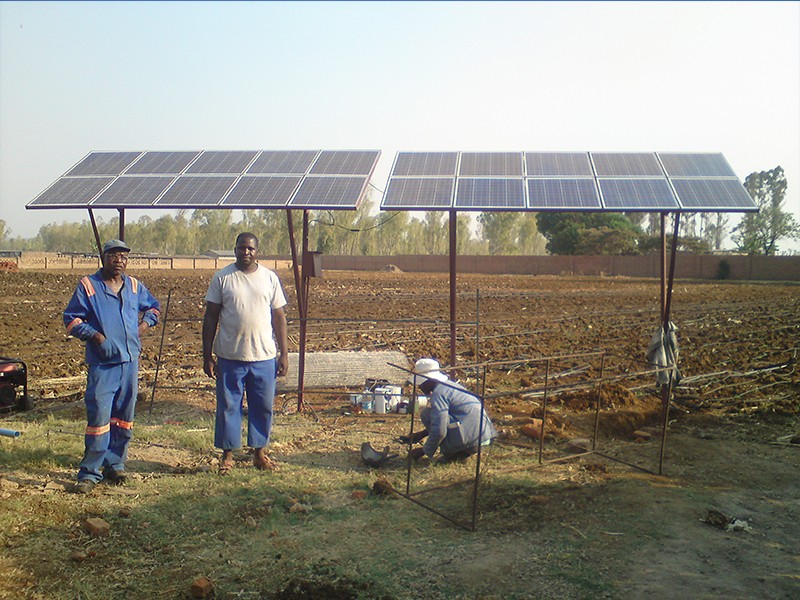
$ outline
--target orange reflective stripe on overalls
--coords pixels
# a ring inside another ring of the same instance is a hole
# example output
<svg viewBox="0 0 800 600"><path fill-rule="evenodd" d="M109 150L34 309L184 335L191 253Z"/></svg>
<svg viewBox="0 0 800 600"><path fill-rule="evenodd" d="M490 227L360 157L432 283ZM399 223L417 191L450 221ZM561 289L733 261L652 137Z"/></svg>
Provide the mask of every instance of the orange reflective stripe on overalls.
<svg viewBox="0 0 800 600"><path fill-rule="evenodd" d="M92 436L97 436L102 435L110 431L110 424L105 424L107 425L92 427L94 426L87 426L85 431L85 435Z"/></svg>
<svg viewBox="0 0 800 600"><path fill-rule="evenodd" d="M114 425L123 429L131 430L133 426L133 422L124 421L115 417L111 417L111 425Z"/></svg>

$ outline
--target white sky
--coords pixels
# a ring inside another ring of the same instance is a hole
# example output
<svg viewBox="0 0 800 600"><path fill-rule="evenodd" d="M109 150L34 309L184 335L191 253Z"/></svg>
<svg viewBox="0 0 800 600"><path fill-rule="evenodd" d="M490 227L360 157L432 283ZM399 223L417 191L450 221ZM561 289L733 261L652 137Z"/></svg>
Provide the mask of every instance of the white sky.
<svg viewBox="0 0 800 600"><path fill-rule="evenodd" d="M14 236L33 237L44 223L87 220L86 210L25 210L25 205L90 152L143 150L378 149L383 153L372 183L383 190L396 151L677 151L722 152L742 182L749 173L783 166L789 184L785 209L800 217L800 2L30 2L0 2L0 213ZM137 220L144 212L129 210L126 219ZM97 211L105 221L117 211ZM800 242L779 246L800 251Z"/></svg>

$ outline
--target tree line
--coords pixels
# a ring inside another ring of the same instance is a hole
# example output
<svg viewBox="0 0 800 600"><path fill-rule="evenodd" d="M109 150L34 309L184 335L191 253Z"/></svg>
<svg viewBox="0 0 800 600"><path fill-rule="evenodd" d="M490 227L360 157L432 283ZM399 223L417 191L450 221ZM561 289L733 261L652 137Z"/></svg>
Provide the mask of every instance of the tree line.
<svg viewBox="0 0 800 600"><path fill-rule="evenodd" d="M482 212L474 220L470 213L459 213L456 218L457 253L461 255L635 255L656 252L661 244L661 219L658 213L572 213ZM356 211L309 211L309 248L329 255L356 255L447 254L449 250L449 217L447 212L377 212L375 199L369 194ZM214 250L230 250L238 233L249 230L259 236L261 255L289 255L290 247L287 210L240 210L241 217L235 221L233 210L199 209L165 214L157 218L147 215L125 223L125 238L136 252L168 256L197 255ZM771 255L779 253L779 240L800 238L800 226L791 214L783 211L787 183L781 166L769 171L753 172L743 184L759 208L759 213L746 213L737 226L730 230L726 213L683 213L680 218L679 249L688 252L703 253L720 250L729 233L737 252ZM43 225L34 239L13 238L6 222L0 219L0 250L97 253L90 219L79 222ZM119 236L119 217L96 221L101 241ZM290 212L297 244L302 231L302 211L296 210Z"/></svg>

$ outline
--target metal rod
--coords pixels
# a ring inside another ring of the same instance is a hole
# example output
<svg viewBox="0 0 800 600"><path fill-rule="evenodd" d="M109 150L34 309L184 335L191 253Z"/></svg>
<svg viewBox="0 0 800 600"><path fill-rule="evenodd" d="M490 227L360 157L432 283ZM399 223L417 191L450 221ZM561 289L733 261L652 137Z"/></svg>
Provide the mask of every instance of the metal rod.
<svg viewBox="0 0 800 600"><path fill-rule="evenodd" d="M156 367L156 371L154 377L150 406L148 411L148 415L152 415L158 380L160 369L162 362L162 355L166 329L168 320L171 297L173 289L169 289L168 295L162 323L162 330Z"/></svg>
<svg viewBox="0 0 800 600"><path fill-rule="evenodd" d="M99 232L97 226L93 212L91 208L88 208L88 211L95 239L97 246L97 250L98 256L102 262L102 244L99 236Z"/></svg>
<svg viewBox="0 0 800 600"><path fill-rule="evenodd" d="M599 430L599 422L602 394L605 354L601 355L600 377L598 381L597 392L597 397L595 419L593 436L592 441L592 451L596 450L597 441Z"/></svg>
<svg viewBox="0 0 800 600"><path fill-rule="evenodd" d="M456 346L456 301L457 261L456 262L457 248L457 211L449 211L449 236L450 258L449 262L450 270L450 355L451 377L455 376L454 369L457 361Z"/></svg>
<svg viewBox="0 0 800 600"><path fill-rule="evenodd" d="M541 465L543 454L544 432L547 411L548 393L549 374L550 368L550 361L548 360L545 364L545 372L544 395L543 399L542 422L540 429L538 461Z"/></svg>

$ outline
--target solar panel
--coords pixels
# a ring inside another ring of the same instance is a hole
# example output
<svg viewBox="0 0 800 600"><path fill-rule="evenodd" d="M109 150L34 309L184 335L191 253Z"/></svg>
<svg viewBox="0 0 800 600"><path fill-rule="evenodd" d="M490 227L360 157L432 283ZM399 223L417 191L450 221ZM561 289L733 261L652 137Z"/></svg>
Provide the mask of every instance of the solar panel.
<svg viewBox="0 0 800 600"><path fill-rule="evenodd" d="M252 206L285 206L288 202L302 178L301 176L244 176L239 180L231 191L224 199L223 205Z"/></svg>
<svg viewBox="0 0 800 600"><path fill-rule="evenodd" d="M588 153L568 152L551 153L537 152L525 152L525 160L528 177L593 177L593 172Z"/></svg>
<svg viewBox="0 0 800 600"><path fill-rule="evenodd" d="M609 209L637 211L642 210L677 209L679 206L672 192L666 179L597 179L605 208Z"/></svg>
<svg viewBox="0 0 800 600"><path fill-rule="evenodd" d="M450 178L393 178L389 183L381 206L396 210L427 210L433 208L450 208L452 204L454 179Z"/></svg>
<svg viewBox="0 0 800 600"><path fill-rule="evenodd" d="M518 152L462 152L459 173L460 177L519 177L523 176L522 153Z"/></svg>
<svg viewBox="0 0 800 600"><path fill-rule="evenodd" d="M143 176L123 176L118 178L93 202L92 206L104 205L109 206L123 206L148 205L152 204L174 179L173 177Z"/></svg>
<svg viewBox="0 0 800 600"><path fill-rule="evenodd" d="M126 175L136 174L175 175L181 174L186 168L200 153L199 151L163 152L159 152L152 151L146 153L125 171Z"/></svg>
<svg viewBox="0 0 800 600"><path fill-rule="evenodd" d="M78 177L74 178L63 178L58 180L26 206L37 208L80 207L88 205L90 201L113 181L114 177Z"/></svg>
<svg viewBox="0 0 800 600"><path fill-rule="evenodd" d="M757 211L757 206L747 191L737 179L685 179L675 178L671 180L681 205L685 208L694 211L718 211L722 209L738 209L752 211Z"/></svg>
<svg viewBox="0 0 800 600"><path fill-rule="evenodd" d="M670 178L681 177L737 177L721 153L659 153L658 155L661 160L667 174Z"/></svg>
<svg viewBox="0 0 800 600"><path fill-rule="evenodd" d="M458 156L458 152L429 152L417 153L401 152L397 155L393 169L393 175L397 177L402 176L431 176L435 177L448 176L455 176Z"/></svg>
<svg viewBox="0 0 800 600"><path fill-rule="evenodd" d="M205 208L217 205L236 180L236 177L228 176L180 176L155 205L159 207L196 207Z"/></svg>
<svg viewBox="0 0 800 600"><path fill-rule="evenodd" d="M380 154L380 151L322 151L309 172L310 174L325 175L363 175L367 176L371 174Z"/></svg>
<svg viewBox="0 0 800 600"><path fill-rule="evenodd" d="M263 151L247 170L247 174L272 174L276 175L299 174L305 174L319 152L316 150L311 151Z"/></svg>
<svg viewBox="0 0 800 600"><path fill-rule="evenodd" d="M298 208L353 209L357 207L367 183L367 177L306 176L303 180L291 201L289 206Z"/></svg>
<svg viewBox="0 0 800 600"><path fill-rule="evenodd" d="M455 208L492 210L503 209L522 209L526 208L523 178L516 179L458 178L455 203Z"/></svg>
<svg viewBox="0 0 800 600"><path fill-rule="evenodd" d="M253 160L258 151L204 151L191 166L187 169L186 173L199 174L241 174Z"/></svg>
<svg viewBox="0 0 800 600"><path fill-rule="evenodd" d="M664 173L654 153L591 153L597 177L663 177Z"/></svg>
<svg viewBox="0 0 800 600"><path fill-rule="evenodd" d="M90 154L71 169L65 176L91 176L118 175L139 156L142 152L95 152Z"/></svg>
<svg viewBox="0 0 800 600"><path fill-rule="evenodd" d="M528 193L528 208L532 210L585 209L600 209L601 205L597 187L594 179L585 178L565 179L567 178L557 179L527 179Z"/></svg>

